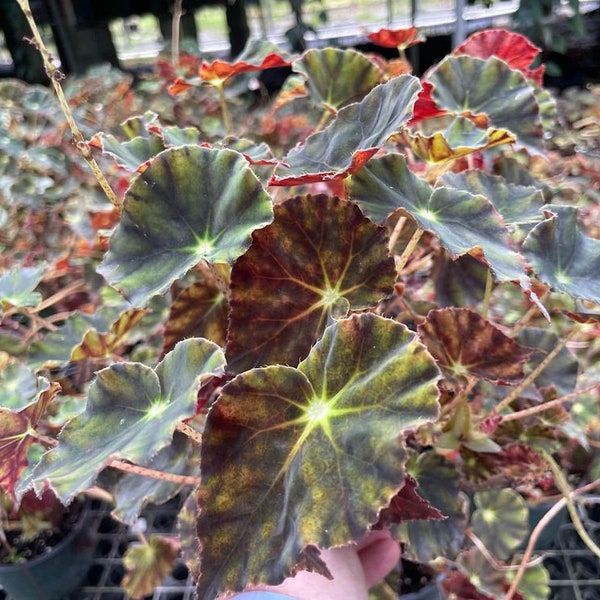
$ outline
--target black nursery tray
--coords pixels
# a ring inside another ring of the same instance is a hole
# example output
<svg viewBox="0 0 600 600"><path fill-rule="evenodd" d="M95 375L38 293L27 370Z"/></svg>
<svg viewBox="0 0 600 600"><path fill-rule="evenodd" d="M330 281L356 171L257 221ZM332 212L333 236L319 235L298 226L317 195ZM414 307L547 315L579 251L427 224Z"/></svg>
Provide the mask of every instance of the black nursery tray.
<svg viewBox="0 0 600 600"><path fill-rule="evenodd" d="M119 585L125 572L122 562L122 558L130 543L137 541L136 534L127 526L113 519L104 507L97 506L97 528L98 542L95 557L81 588L68 596L65 600L126 600L128 597ZM148 596L148 600L192 600L194 596L194 585L183 562L178 562L173 571L154 592L153 596ZM176 498L160 507L150 507L145 510L143 516L146 526L144 533L147 537L154 534L175 535L177 517L181 504L181 498Z"/></svg>
<svg viewBox="0 0 600 600"><path fill-rule="evenodd" d="M600 600L600 559L594 555L585 545L571 522L566 522L559 526L557 533L549 543L544 545L545 557L544 564L548 570L551 578L551 600ZM587 509L581 504L581 516L587 531L596 544L600 546L600 503L590 504Z"/></svg>

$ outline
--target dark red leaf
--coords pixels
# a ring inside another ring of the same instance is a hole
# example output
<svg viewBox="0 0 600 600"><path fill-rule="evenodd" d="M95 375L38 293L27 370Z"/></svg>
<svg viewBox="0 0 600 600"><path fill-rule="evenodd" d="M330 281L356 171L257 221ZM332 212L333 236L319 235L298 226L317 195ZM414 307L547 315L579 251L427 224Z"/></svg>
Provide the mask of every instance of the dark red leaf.
<svg viewBox="0 0 600 600"><path fill-rule="evenodd" d="M65 507L60 500L49 487L45 487L40 495L34 490L28 490L21 499L19 507L19 512L20 516L42 514L45 521L51 523L53 527L58 529L65 512Z"/></svg>
<svg viewBox="0 0 600 600"><path fill-rule="evenodd" d="M458 600L493 600L493 597L482 594L477 589L470 581L467 576L458 572L450 574L441 581L441 584L444 590L449 596Z"/></svg>
<svg viewBox="0 0 600 600"><path fill-rule="evenodd" d="M218 375L211 376L209 380L202 384L198 392L197 396L196 415L201 413L205 414L208 409L216 399L222 387L233 378L232 374L216 376Z"/></svg>
<svg viewBox="0 0 600 600"><path fill-rule="evenodd" d="M542 85L544 65L534 69L530 69L531 65L542 50L534 45L523 35L503 29L489 29L472 35L454 50L453 55L466 55L477 58L486 59L494 56L503 60L512 68L520 71L527 77L535 81L538 85Z"/></svg>
<svg viewBox="0 0 600 600"><path fill-rule="evenodd" d="M372 528L377 529L385 527L391 524L397 524L405 521L422 520L439 520L447 518L440 511L419 495L416 491L418 484L416 480L407 474L404 485L391 500L389 506L380 511L378 523Z"/></svg>
<svg viewBox="0 0 600 600"><path fill-rule="evenodd" d="M447 110L440 108L435 102L432 97L433 86L430 82L422 81L422 88L418 95L414 106L412 118L409 120L408 125L414 124L418 122L450 114Z"/></svg>
<svg viewBox="0 0 600 600"><path fill-rule="evenodd" d="M495 432L502 420L502 417L498 415L490 417L485 419L481 422L480 427L481 432L487 435L491 435Z"/></svg>
<svg viewBox="0 0 600 600"><path fill-rule="evenodd" d="M27 455L29 448L39 440L30 432L34 432L49 403L59 391L60 385L54 382L49 385L47 389L40 392L36 400L17 413L5 408L0 409L0 485L9 495L13 496L15 487L19 480L21 474L28 464Z"/></svg>

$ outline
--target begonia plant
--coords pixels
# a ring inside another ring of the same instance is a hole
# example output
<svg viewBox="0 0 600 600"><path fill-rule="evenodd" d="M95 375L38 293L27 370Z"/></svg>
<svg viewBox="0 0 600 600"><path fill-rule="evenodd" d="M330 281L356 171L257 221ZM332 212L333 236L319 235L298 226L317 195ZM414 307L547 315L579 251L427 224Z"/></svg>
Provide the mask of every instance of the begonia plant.
<svg viewBox="0 0 600 600"><path fill-rule="evenodd" d="M568 508L577 524L576 498L598 484L597 305L600 300L600 242L593 227L598 198L572 199L553 178L548 141L555 132L556 104L543 83L537 48L519 34L492 29L474 35L420 78L386 68L385 61L347 48L312 49L295 58L255 44L239 63L201 62L195 76L173 66L159 93L187 106L171 121L149 106L112 129L75 140L104 178L112 204L85 204L85 229L69 226L70 247L61 255L12 246L0 282L3 397L0 424L0 485L16 500L29 490L52 489L66 505L79 493L100 488L112 498L114 516L133 524L145 505L187 494L180 520L180 544L203 600L253 584L275 584L301 568L329 575L318 549L356 542L372 528L388 528L402 544L404 559L428 565L443 597L544 599L548 594L548 572L532 558L537 532L529 530L528 508L548 499ZM155 538L131 550L125 584L132 597L142 597L167 573L175 554L172 542ZM232 84L238 76L288 64L293 70L276 99L257 107ZM202 110L213 99L224 123L204 127ZM7 232L22 213L9 197L2 212ZM389 31L373 39L404 39ZM216 92L208 74L220 73Z"/></svg>

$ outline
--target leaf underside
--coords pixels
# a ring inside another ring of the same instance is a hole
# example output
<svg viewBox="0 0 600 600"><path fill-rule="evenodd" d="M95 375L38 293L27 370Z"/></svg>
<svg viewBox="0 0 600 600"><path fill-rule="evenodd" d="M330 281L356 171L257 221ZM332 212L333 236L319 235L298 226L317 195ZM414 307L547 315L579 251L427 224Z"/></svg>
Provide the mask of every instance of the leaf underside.
<svg viewBox="0 0 600 600"><path fill-rule="evenodd" d="M34 400L20 410L13 411L3 407L0 408L0 487L10 495L14 495L22 474L28 464L28 449L39 440L33 434L48 405L56 395L60 386L56 383L49 384L44 378L39 378L38 386L39 390Z"/></svg>

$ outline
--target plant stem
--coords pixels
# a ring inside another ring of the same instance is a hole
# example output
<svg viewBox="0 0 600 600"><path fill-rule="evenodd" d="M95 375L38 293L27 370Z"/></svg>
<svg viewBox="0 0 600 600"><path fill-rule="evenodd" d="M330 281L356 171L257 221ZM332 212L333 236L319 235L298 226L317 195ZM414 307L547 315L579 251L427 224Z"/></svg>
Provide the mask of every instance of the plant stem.
<svg viewBox="0 0 600 600"><path fill-rule="evenodd" d="M490 268L488 268L486 280L486 283L483 300L481 312L481 316L485 319L487 316L489 309L492 291L493 289L493 278L492 273Z"/></svg>
<svg viewBox="0 0 600 600"><path fill-rule="evenodd" d="M132 527L134 531L139 540L144 546L149 547L149 543L147 538L145 534L137 523Z"/></svg>
<svg viewBox="0 0 600 600"><path fill-rule="evenodd" d="M566 505L566 500L564 497L545 513L530 534L528 543L520 563L519 568L504 599L505 600L511 600L515 593L527 567L530 558L533 553L536 543L543 530L550 522L562 509Z"/></svg>
<svg viewBox="0 0 600 600"><path fill-rule="evenodd" d="M572 491L568 491L568 496L564 496L553 505L540 520L530 534L528 543L517 572L509 590L503 600L511 600L515 593L525 571L528 565L528 561L534 550L537 540L545 528L550 522L567 504L567 497L571 502L573 498L579 495L585 494L600 486L600 479Z"/></svg>
<svg viewBox="0 0 600 600"><path fill-rule="evenodd" d="M511 333L511 337L515 338L519 331L525 327L533 317L538 313L540 309L536 304L532 304L525 314L516 322L512 329ZM541 295L539 300L540 304L547 296L548 294L547 292Z"/></svg>
<svg viewBox="0 0 600 600"><path fill-rule="evenodd" d="M313 133L320 132L327 124L332 114L332 110L326 107L318 123L313 132ZM334 111L333 114L335 114Z"/></svg>
<svg viewBox="0 0 600 600"><path fill-rule="evenodd" d="M54 66L54 59L45 45L31 11L28 0L17 0L18 3L26 18L34 36L34 44L42 57L45 69L56 93L62 110L72 133L75 145L91 169L109 201L121 211L122 204L106 179L95 160L89 147L76 123L67 100L62 89L60 82L64 78L64 74Z"/></svg>
<svg viewBox="0 0 600 600"><path fill-rule="evenodd" d="M593 554L600 558L600 548L590 536L582 523L572 498L571 495L572 491L569 486L560 468L550 453L543 449L540 451L548 463L553 473L556 484L565 499L568 511L574 526L581 539Z"/></svg>
<svg viewBox="0 0 600 600"><path fill-rule="evenodd" d="M407 220L407 216L400 216L389 238L388 247L390 254L392 254L396 243L405 224Z"/></svg>
<svg viewBox="0 0 600 600"><path fill-rule="evenodd" d="M410 263L411 264L406 266L403 270L403 275L408 275L416 272L420 270L429 270L432 262L432 252L428 251L430 252L425 252L422 256L413 258Z"/></svg>
<svg viewBox="0 0 600 600"><path fill-rule="evenodd" d="M128 473L174 483L185 485L191 485L195 486L200 483L200 479L197 477L166 473L161 471L128 463L115 458L109 461L108 466L115 468Z"/></svg>
<svg viewBox="0 0 600 600"><path fill-rule="evenodd" d="M548 365L577 334L577 329L574 329L565 336L536 368L507 396L492 410L488 416L492 416L498 414L504 409L508 407L514 400L518 398L523 391L539 376Z"/></svg>
<svg viewBox="0 0 600 600"><path fill-rule="evenodd" d="M172 54L172 62L175 66L179 64L180 27L182 12L182 0L175 0L173 8L172 29L172 44L171 48Z"/></svg>
<svg viewBox="0 0 600 600"><path fill-rule="evenodd" d="M176 425L176 429L185 435L197 444L201 446L202 437L201 433L195 429L183 422L178 422Z"/></svg>
<svg viewBox="0 0 600 600"><path fill-rule="evenodd" d="M475 386L479 380L472 376L468 376L467 383L465 387L460 391L452 401L442 407L442 416L446 416L450 413L454 412L456 406L462 402L468 402L469 396Z"/></svg>
<svg viewBox="0 0 600 600"><path fill-rule="evenodd" d="M58 446L58 440L55 439L40 433L34 430L29 430L27 433L39 441L45 444L50 448ZM56 385L57 390L61 385L55 382L51 385Z"/></svg>
<svg viewBox="0 0 600 600"><path fill-rule="evenodd" d="M556 399L552 400L540 405L535 406L503 416L502 422L512 421L528 417L555 407L573 399L580 395L588 392L600 386L600 382L597 382Z"/></svg>
<svg viewBox="0 0 600 600"><path fill-rule="evenodd" d="M72 294L84 289L86 285L84 281L75 281L60 290L40 303L36 307L32 308L32 312L38 313L59 301Z"/></svg>
<svg viewBox="0 0 600 600"><path fill-rule="evenodd" d="M221 81L217 84L215 84L218 91L221 110L223 120L227 136L231 134L233 130L231 116L228 109L225 94L224 87L224 83L225 82Z"/></svg>
<svg viewBox="0 0 600 600"><path fill-rule="evenodd" d="M418 244L425 230L419 227L418 226L413 235L407 244L404 250L396 263L396 270L399 275L406 264L410 256Z"/></svg>
<svg viewBox="0 0 600 600"><path fill-rule="evenodd" d="M479 537L469 528L466 528L465 533L493 568L498 571L516 571L520 569L521 565L505 565L501 563L493 556ZM538 557L525 564L525 568L529 568L535 566L543 561L543 557Z"/></svg>

